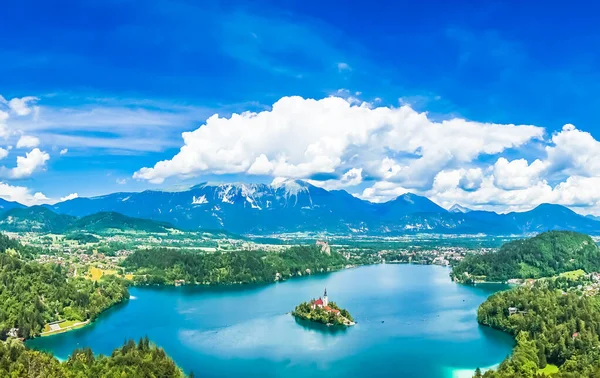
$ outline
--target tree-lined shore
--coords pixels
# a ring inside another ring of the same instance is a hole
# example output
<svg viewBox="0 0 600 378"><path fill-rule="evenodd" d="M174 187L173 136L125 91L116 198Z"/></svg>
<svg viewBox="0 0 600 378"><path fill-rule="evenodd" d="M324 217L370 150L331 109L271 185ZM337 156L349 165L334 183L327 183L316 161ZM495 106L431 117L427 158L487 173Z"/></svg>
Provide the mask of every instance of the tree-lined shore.
<svg viewBox="0 0 600 378"><path fill-rule="evenodd" d="M479 308L477 317L480 324L492 327L509 333L516 338L516 345L511 356L502 362L497 369L487 371L483 374L478 370L475 377L499 378L520 377L527 378L552 376L558 378L592 377L600 376L600 298L598 294L600 287L599 276L595 274L600 268L600 250L590 237L572 232L553 231L541 234L533 238L507 243L495 254L470 256L454 267L452 275L456 281L471 283L476 279L480 281L509 280L522 283L517 287L491 295Z"/></svg>

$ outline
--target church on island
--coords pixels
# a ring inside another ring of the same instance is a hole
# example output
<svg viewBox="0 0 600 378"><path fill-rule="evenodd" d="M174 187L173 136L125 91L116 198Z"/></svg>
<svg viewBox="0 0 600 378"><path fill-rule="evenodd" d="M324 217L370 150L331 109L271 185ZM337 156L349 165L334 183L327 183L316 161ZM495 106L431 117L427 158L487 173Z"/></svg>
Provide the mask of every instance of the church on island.
<svg viewBox="0 0 600 378"><path fill-rule="evenodd" d="M341 315L340 314L340 311L336 309L330 307L329 304L327 293L327 289L325 287L324 296L316 300L313 299L311 302L311 307L313 310L317 308L323 309L324 311L333 313L337 316Z"/></svg>

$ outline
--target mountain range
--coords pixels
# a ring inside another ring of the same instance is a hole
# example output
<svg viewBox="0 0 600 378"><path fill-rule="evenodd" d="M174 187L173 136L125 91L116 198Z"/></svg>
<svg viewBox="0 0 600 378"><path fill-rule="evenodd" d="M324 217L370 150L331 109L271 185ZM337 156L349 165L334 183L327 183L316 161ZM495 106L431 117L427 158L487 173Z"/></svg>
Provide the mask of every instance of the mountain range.
<svg viewBox="0 0 600 378"><path fill-rule="evenodd" d="M342 190L326 190L298 180L288 180L273 185L261 184L218 184L204 183L183 191L165 191L149 190L141 192L118 193L88 198L77 198L44 207L58 214L81 217L103 212L113 212L132 217L149 219L170 224L183 230L220 229L239 234L261 235L296 232L327 232L340 234L393 235L416 233L480 233L500 235L536 233L549 230L575 230L591 234L600 234L600 222L580 215L561 205L543 204L530 211L502 214L486 211L476 211L457 206L448 211L425 197L407 193L385 203L374 203L357 198ZM0 203L7 208L11 203ZM24 208L16 203L15 208Z"/></svg>

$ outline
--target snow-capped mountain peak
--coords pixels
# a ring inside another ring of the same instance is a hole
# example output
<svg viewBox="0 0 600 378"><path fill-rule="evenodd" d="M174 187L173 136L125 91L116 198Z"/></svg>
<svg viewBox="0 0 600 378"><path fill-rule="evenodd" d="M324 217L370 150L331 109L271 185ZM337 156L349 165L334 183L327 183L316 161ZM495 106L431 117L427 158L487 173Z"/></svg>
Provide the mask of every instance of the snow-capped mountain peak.
<svg viewBox="0 0 600 378"><path fill-rule="evenodd" d="M464 207L459 204L455 204L447 210L452 213L467 213L471 211L471 209Z"/></svg>

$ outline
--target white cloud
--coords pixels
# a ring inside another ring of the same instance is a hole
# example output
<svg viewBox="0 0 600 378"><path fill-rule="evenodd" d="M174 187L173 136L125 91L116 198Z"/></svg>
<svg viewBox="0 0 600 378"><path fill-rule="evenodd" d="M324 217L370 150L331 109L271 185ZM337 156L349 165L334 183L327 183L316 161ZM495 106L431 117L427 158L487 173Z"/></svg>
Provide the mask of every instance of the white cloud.
<svg viewBox="0 0 600 378"><path fill-rule="evenodd" d="M343 174L341 178L337 179L321 180L306 180L313 185L321 187L328 190L334 190L346 188L355 186L360 184L363 180L362 173L362 168L352 168Z"/></svg>
<svg viewBox="0 0 600 378"><path fill-rule="evenodd" d="M44 167L46 162L51 157L46 153L36 148L31 151L27 153L25 157L21 156L17 157L17 166L11 170L11 176L14 178L21 178L31 176L32 173L41 168Z"/></svg>
<svg viewBox="0 0 600 378"><path fill-rule="evenodd" d="M37 137L26 135L22 135L17 142L16 147L19 148L31 148L39 146L40 142L40 141Z"/></svg>
<svg viewBox="0 0 600 378"><path fill-rule="evenodd" d="M7 138L9 134L9 131L6 123L10 116L8 112L0 110L0 137L3 138Z"/></svg>
<svg viewBox="0 0 600 378"><path fill-rule="evenodd" d="M49 202L49 198L44 195L43 193L39 192L32 193L30 189L26 187L20 186L14 186L0 181L0 198L10 201L15 201L23 204L28 206L41 204Z"/></svg>
<svg viewBox="0 0 600 378"><path fill-rule="evenodd" d="M0 148L0 160L3 159L8 156L9 151L7 150L9 149Z"/></svg>
<svg viewBox="0 0 600 378"><path fill-rule="evenodd" d="M519 188L507 189L496 186L494 176L490 175L484 178L479 189L472 191L464 191L458 184L455 177L454 181L447 179L457 172L449 171L442 171L436 177L434 186L430 191L422 192L441 205L448 207L455 203L460 203L471 208L493 210L502 212L511 211L522 211L529 210L542 203L554 203L572 207L581 212L581 207L586 208L589 212L600 213L600 193L597 189L600 184L600 177L591 177L573 176L558 184L553 187L544 180L540 180Z"/></svg>
<svg viewBox="0 0 600 378"><path fill-rule="evenodd" d="M9 100L0 95L0 137L6 139L11 136L18 135L22 132L18 127L9 127L8 122L15 118L11 116L23 117L29 115L33 112L34 119L37 115L38 111L38 106L32 106L33 103L39 100L37 97L29 96L21 98L13 98Z"/></svg>
<svg viewBox="0 0 600 378"><path fill-rule="evenodd" d="M60 198L60 202L71 200L79 197L78 193L72 193L68 195Z"/></svg>
<svg viewBox="0 0 600 378"><path fill-rule="evenodd" d="M68 153L68 149L67 148L63 148L65 149L60 150L60 155L64 155Z"/></svg>
<svg viewBox="0 0 600 378"><path fill-rule="evenodd" d="M48 144L70 148L70 147L102 149L111 154L127 154L132 152L161 151L166 148L176 147L181 129L186 128L198 119L203 119L215 111L204 108L146 100L99 98L83 98L84 103L76 106L62 106L58 107L45 105L40 100L40 105L31 106L33 101L38 101L36 97L29 96L24 98L0 101L0 137L7 137L22 134L35 135Z"/></svg>
<svg viewBox="0 0 600 378"><path fill-rule="evenodd" d="M120 185L123 185L127 183L127 179L123 178L118 178L117 180L116 178L116 183Z"/></svg>
<svg viewBox="0 0 600 378"><path fill-rule="evenodd" d="M13 98L7 102L8 107L15 113L20 116L25 116L30 114L34 109L34 107L30 105L40 99L32 96L27 96L22 98Z"/></svg>
<svg viewBox="0 0 600 378"><path fill-rule="evenodd" d="M466 191L470 191L477 190L481 186L483 179L483 171L479 168L475 168L471 169L466 170L462 169L461 176L459 180L459 187Z"/></svg>
<svg viewBox="0 0 600 378"><path fill-rule="evenodd" d="M337 65L339 73L340 72L347 71L351 71L352 69L347 63L343 62L339 62Z"/></svg>
<svg viewBox="0 0 600 378"><path fill-rule="evenodd" d="M500 157L494 165L493 172L495 181L494 182L497 187L508 190L515 189L523 189L534 185L539 181L542 174L548 167L547 163L537 159L530 164L524 159L518 159L509 162L506 158Z"/></svg>
<svg viewBox="0 0 600 378"><path fill-rule="evenodd" d="M363 190L362 194L356 195L360 198L373 202L385 202L395 198L401 195L409 192L409 190L401 186L396 183L385 181L378 181L372 186Z"/></svg>
<svg viewBox="0 0 600 378"><path fill-rule="evenodd" d="M396 107L374 107L368 103L357 104L351 100L335 97L315 100L298 97L283 97L270 110L257 113L247 112L224 118L216 114L207 119L206 123L194 131L182 133L184 145L172 159L158 162L152 167L141 168L133 177L159 183L172 176L191 177L206 173L220 174L243 173L299 178L306 178L319 173L334 173L352 168L361 169L368 174L391 181L403 182L416 187L430 184L435 174L449 165L469 162L484 154L498 154L509 148L516 147L543 136L544 129L537 127L480 123L457 119L435 122L429 119L425 113L418 113L408 106Z"/></svg>
<svg viewBox="0 0 600 378"><path fill-rule="evenodd" d="M553 144L546 147L548 162L552 171L557 172L561 172L565 175L575 175L592 176L600 174L600 144L590 133L578 130L572 124L567 124L558 132L553 134L552 139Z"/></svg>

